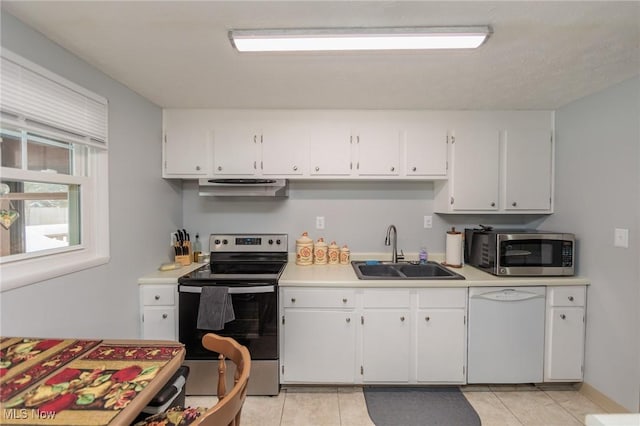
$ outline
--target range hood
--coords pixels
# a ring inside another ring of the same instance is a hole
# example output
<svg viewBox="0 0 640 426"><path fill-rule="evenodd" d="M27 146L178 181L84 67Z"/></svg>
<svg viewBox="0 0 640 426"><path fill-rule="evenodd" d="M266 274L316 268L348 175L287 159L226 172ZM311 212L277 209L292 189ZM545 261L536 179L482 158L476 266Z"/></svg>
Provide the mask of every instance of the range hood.
<svg viewBox="0 0 640 426"><path fill-rule="evenodd" d="M288 181L284 179L270 179L266 178L246 179L222 178L201 178L199 181L199 195L204 196L235 197L240 196L244 197L248 196L253 197L288 197Z"/></svg>

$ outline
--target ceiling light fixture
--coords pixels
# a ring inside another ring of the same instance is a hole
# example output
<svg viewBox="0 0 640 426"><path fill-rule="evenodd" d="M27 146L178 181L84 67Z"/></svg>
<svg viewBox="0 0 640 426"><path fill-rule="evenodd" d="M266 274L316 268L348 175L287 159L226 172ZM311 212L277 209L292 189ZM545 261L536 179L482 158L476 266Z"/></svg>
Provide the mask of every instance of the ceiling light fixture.
<svg viewBox="0 0 640 426"><path fill-rule="evenodd" d="M491 28L487 26L472 26L468 27L417 27L395 28L347 28L325 29L275 29L253 30L229 30L229 37L233 46L240 52L312 51L376 50L410 50L433 49L470 49L479 47L491 33Z"/></svg>

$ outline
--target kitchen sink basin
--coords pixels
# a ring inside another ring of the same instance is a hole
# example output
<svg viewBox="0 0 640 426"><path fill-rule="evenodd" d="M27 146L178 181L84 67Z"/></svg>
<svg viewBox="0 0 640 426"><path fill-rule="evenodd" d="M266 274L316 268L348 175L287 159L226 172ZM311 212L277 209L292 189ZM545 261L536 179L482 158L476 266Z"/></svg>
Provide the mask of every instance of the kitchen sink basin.
<svg viewBox="0 0 640 426"><path fill-rule="evenodd" d="M386 263L382 262L373 264L362 261L352 261L351 263L358 278L364 280L439 280L461 280L466 279L461 275L456 273L443 266L438 263L429 261L425 264L416 264L408 262L392 263Z"/></svg>

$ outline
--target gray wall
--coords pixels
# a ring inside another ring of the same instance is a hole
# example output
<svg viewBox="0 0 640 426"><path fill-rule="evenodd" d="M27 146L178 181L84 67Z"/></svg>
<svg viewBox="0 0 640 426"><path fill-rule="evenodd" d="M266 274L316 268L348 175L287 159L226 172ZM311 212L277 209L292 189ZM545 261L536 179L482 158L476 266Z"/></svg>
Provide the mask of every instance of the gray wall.
<svg viewBox="0 0 640 426"><path fill-rule="evenodd" d="M398 231L398 249L415 255L423 245L431 253L445 253L446 232L452 225L461 230L469 224L517 225L535 227L535 216L515 216L434 215L433 210L433 184L429 182L347 182L343 181L303 182L290 182L290 193L288 198L282 199L223 198L198 196L197 182L187 181L183 183L183 212L185 225L193 236L197 231L202 236L218 232L272 232L289 234L289 252L295 252L295 240L306 230L314 240L323 236L327 242L334 240L340 245L347 244L353 252L390 253L390 248L383 246L388 225L395 224ZM433 229L423 229L423 215L433 215ZM315 230L315 216L325 216L325 230Z"/></svg>
<svg viewBox="0 0 640 426"><path fill-rule="evenodd" d="M639 225L640 211L640 79L636 78L560 108L556 114L556 212L543 223L544 227L574 232L578 239L578 274L588 277L592 283L588 290L585 381L631 411L640 410L640 340L638 332L640 325ZM629 249L613 247L614 228L627 228L630 232Z"/></svg>
<svg viewBox="0 0 640 426"><path fill-rule="evenodd" d="M160 178L161 164L161 109L95 69L6 13L1 14L1 38L2 46L74 82L107 98L109 102L109 199L111 260L108 264L32 285L1 293L0 335L9 335L132 338L139 336L139 319L137 278L156 269L161 261L168 260L166 247L169 232L181 225L182 220L180 187Z"/></svg>

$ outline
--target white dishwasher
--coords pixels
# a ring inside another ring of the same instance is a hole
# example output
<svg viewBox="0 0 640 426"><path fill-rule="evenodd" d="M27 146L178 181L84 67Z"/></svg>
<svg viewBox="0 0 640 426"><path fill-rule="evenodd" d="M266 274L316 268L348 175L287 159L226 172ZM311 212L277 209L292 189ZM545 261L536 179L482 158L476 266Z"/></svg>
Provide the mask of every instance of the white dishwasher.
<svg viewBox="0 0 640 426"><path fill-rule="evenodd" d="M543 381L545 303L546 287L471 287L469 291L468 348L468 362L467 383L539 383Z"/></svg>

